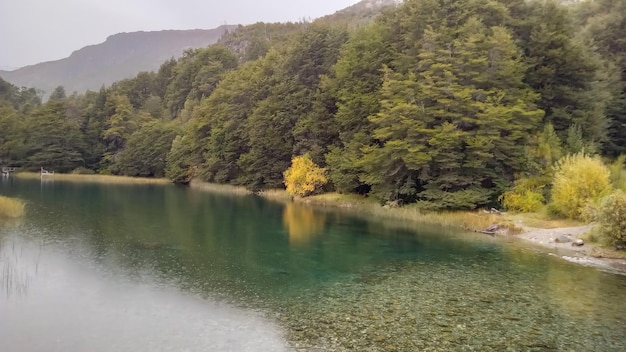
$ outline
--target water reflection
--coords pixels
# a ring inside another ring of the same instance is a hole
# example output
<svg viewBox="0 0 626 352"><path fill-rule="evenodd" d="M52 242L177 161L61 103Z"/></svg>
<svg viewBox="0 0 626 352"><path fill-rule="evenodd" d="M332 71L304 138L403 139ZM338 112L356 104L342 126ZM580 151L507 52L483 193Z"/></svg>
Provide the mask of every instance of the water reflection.
<svg viewBox="0 0 626 352"><path fill-rule="evenodd" d="M12 329L0 329L0 351L15 350L59 336L76 345L61 345L68 350L105 350L106 341L121 341L115 350L236 350L283 349L282 336L272 321L218 302L227 302L243 308L262 309L290 329L293 338L299 341L317 335L321 345L336 337L338 345L327 350L381 350L403 339L411 341L406 350L530 350L542 343L556 350L578 350L619 351L626 336L621 302L626 298L626 279L564 262L540 251L501 242L498 238L474 234L446 233L442 229L398 221L376 221L335 210L323 211L296 204L273 204L256 197L231 197L166 186L73 184L60 181L46 185L18 180L0 190L8 195L26 199L30 208L23 223L10 230L0 228L2 254L11 253L13 240L18 256L10 257L12 266L30 274L26 299L0 302L0 316ZM37 271L32 270L38 243L43 243ZM19 340L15 337L35 335L38 341ZM95 341L94 347L81 344L80 339Z"/></svg>
<svg viewBox="0 0 626 352"><path fill-rule="evenodd" d="M4 296L8 299L14 296L23 297L27 295L31 282L38 274L41 250L25 248L23 243L14 239L8 240L4 238L0 237L0 290Z"/></svg>
<svg viewBox="0 0 626 352"><path fill-rule="evenodd" d="M153 271L138 268L131 273L111 262L94 263L89 248L84 248L79 241L70 246L66 243L49 243L42 245L24 238L3 238L0 250L0 262L4 263L3 278L3 293L7 293L6 299L0 300L0 314L2 321L0 332L0 351L177 351L286 351L286 344L279 328L258 313L246 311L186 292L155 276Z"/></svg>
<svg viewBox="0 0 626 352"><path fill-rule="evenodd" d="M289 235L289 243L292 245L304 245L311 241L313 238L322 234L326 220L326 217L324 213L316 213L311 207L291 203L287 203L283 211L283 223Z"/></svg>
<svg viewBox="0 0 626 352"><path fill-rule="evenodd" d="M602 284L611 277L591 268L578 270L575 273L568 269L568 265L555 263L546 267L545 281L545 289L554 307L564 314L581 318L588 317L601 317L603 313L596 302L606 298L610 292L602 292L602 290L612 289Z"/></svg>

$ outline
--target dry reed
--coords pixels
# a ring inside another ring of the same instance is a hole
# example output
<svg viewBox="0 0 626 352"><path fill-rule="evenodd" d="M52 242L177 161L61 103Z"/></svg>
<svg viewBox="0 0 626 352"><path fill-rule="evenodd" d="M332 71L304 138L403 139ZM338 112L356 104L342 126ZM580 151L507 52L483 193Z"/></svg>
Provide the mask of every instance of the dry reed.
<svg viewBox="0 0 626 352"><path fill-rule="evenodd" d="M25 212L25 204L22 200L1 196L0 197L0 218L18 218L23 216Z"/></svg>
<svg viewBox="0 0 626 352"><path fill-rule="evenodd" d="M190 186L194 189L215 193L235 195L249 195L253 193L245 188L245 187L229 185L209 183L205 182L195 181L190 182Z"/></svg>
<svg viewBox="0 0 626 352"><path fill-rule="evenodd" d="M122 176L106 175L95 175L73 174L57 174L42 176L38 173L24 172L16 173L16 177L28 179L36 179L40 178L43 180L66 181L77 182L100 183L115 184L171 184L170 180L162 178L146 178Z"/></svg>
<svg viewBox="0 0 626 352"><path fill-rule="evenodd" d="M507 228L513 232L517 232L521 229L516 228L506 216L490 213L486 213L481 210L475 211L426 211L415 206L409 206L393 208L384 207L372 199L357 195L344 195L336 193L328 193L305 198L296 198L295 201L316 205L325 206L332 206L349 209L362 214L372 217L394 219L414 222L424 224L458 228L471 231L478 231L483 230L494 224L498 224L502 227Z"/></svg>

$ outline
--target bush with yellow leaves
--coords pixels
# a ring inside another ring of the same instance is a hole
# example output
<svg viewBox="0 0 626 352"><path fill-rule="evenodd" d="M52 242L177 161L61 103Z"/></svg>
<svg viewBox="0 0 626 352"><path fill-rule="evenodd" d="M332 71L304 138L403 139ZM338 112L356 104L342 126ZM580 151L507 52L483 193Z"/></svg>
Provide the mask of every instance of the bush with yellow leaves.
<svg viewBox="0 0 626 352"><path fill-rule="evenodd" d="M608 194L612 191L611 182L611 175L609 170L599 157L593 157L583 152L566 156L557 162L554 168L554 176L551 197L550 209L558 213L573 219L582 219L584 209L588 203L597 201Z"/></svg>
<svg viewBox="0 0 626 352"><path fill-rule="evenodd" d="M318 166L313 162L308 154L292 158L292 164L290 168L284 172L284 181L288 193L293 196L305 197L314 193L327 183L326 170Z"/></svg>
<svg viewBox="0 0 626 352"><path fill-rule="evenodd" d="M531 178L521 178L516 180L513 188L500 196L499 200L502 201L503 206L509 210L525 213L535 212L543 206L545 200L542 191L546 184L545 177L535 177Z"/></svg>
<svg viewBox="0 0 626 352"><path fill-rule="evenodd" d="M603 199L599 208L597 219L600 225L600 233L603 237L604 241L616 246L622 246L626 245L626 194L619 190Z"/></svg>

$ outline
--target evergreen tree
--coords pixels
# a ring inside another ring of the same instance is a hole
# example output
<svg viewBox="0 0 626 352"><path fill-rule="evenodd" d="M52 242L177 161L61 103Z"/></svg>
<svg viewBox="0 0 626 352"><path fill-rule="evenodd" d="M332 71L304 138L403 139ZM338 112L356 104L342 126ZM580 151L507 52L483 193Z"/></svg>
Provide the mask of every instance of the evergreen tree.
<svg viewBox="0 0 626 352"><path fill-rule="evenodd" d="M238 64L237 59L233 53L227 48L221 45L213 45L208 48L185 51L183 57L179 59L176 65L172 70L171 77L167 86L166 93L164 98L170 111L171 117L175 117L183 108L186 100L191 99L200 99L204 97L208 97L226 72L234 69Z"/></svg>
<svg viewBox="0 0 626 352"><path fill-rule="evenodd" d="M524 12L519 15L523 18L515 29L520 43L530 67L526 74L525 82L541 95L537 105L545 112L544 123L550 122L559 136L564 140L571 125L577 124L583 132L583 137L586 142L600 145L606 141L608 122L604 114L604 109L607 102L607 94L596 83L599 78L599 63L591 49L574 40L574 21L567 8L559 2L549 0L527 2Z"/></svg>
<svg viewBox="0 0 626 352"><path fill-rule="evenodd" d="M41 167L51 168L60 172L67 172L84 165L83 153L87 146L80 131L77 123L66 119L66 107L64 102L52 100L32 112L27 118L24 125L26 150L27 148L25 167L37 170Z"/></svg>
<svg viewBox="0 0 626 352"><path fill-rule="evenodd" d="M361 180L372 185L372 191L384 200L422 201L424 206L439 208L471 208L487 204L503 191L515 174L526 166L525 149L528 133L534 130L543 113L533 105L537 97L522 82L525 68L510 34L502 27L486 28L478 19L469 19L461 31L463 35L451 43L446 43L446 37L431 29L425 31L415 67L416 73L399 74L387 69L381 93L383 97L381 112L368 118L375 127L373 134L375 143L362 149L364 154L360 162L363 170Z"/></svg>
<svg viewBox="0 0 626 352"><path fill-rule="evenodd" d="M158 121L151 121L144 124L129 137L124 149L120 152L115 161L113 168L122 174L130 176L153 177L161 177L165 176L166 157L172 146L172 143L177 134L177 130L171 126Z"/></svg>
<svg viewBox="0 0 626 352"><path fill-rule="evenodd" d="M383 81L382 66L391 63L394 51L390 45L391 41L385 28L382 24L376 23L357 30L342 49L337 63L334 68L333 75L326 88L330 90L335 97L337 108L335 119L341 145L337 147L331 147L329 152L326 156L326 161L329 166L329 175L336 189L341 192L353 192L363 184L359 181L360 165L357 161L362 156L361 147L370 144L372 127L367 117L379 112L380 106L380 96L379 91Z"/></svg>
<svg viewBox="0 0 626 352"><path fill-rule="evenodd" d="M283 173L289 166L295 149L308 144L321 144L307 129L319 129L318 124L331 119L329 115L317 115L313 118L314 111L316 91L322 76L329 73L338 56L340 48L347 38L345 31L319 27L314 25L309 27L295 38L295 44L283 55L284 61L277 61L276 85L270 88L268 97L257 105L247 122L250 151L240 157L239 164L243 172L238 182L254 189L283 187ZM320 158L324 153L318 152Z"/></svg>
<svg viewBox="0 0 626 352"><path fill-rule="evenodd" d="M608 140L603 149L607 153L613 157L626 152L626 39L626 1L599 0L582 2L578 5L577 14L582 27L581 37L584 44L595 49L601 55L605 62L604 70L608 76L609 88L611 95L606 107L605 113L608 121Z"/></svg>
<svg viewBox="0 0 626 352"><path fill-rule="evenodd" d="M202 155L204 160L201 170L201 178L207 181L222 183L228 183L233 182L242 176L242 171L238 163L240 156L249 152L249 135L247 127L247 121L259 101L266 99L272 87L276 85L279 78L276 74L282 57L276 52L271 52L263 59L242 65L239 69L226 75L209 98L203 100L193 123L196 127L196 143L200 148L198 152Z"/></svg>

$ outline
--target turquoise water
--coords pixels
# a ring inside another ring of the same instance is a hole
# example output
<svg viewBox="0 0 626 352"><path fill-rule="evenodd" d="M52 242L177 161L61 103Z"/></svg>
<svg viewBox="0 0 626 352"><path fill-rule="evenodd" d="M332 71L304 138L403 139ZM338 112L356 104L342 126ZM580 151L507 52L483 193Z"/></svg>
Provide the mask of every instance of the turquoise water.
<svg viewBox="0 0 626 352"><path fill-rule="evenodd" d="M626 277L571 264L540 250L484 236L451 232L435 228L359 217L337 211L323 211L300 205L272 203L254 196L227 196L172 186L142 185L109 185L43 180L2 179L0 194L22 198L27 202L27 217L0 226L0 351L140 351L268 351L295 350L509 351L625 351L626 341Z"/></svg>

